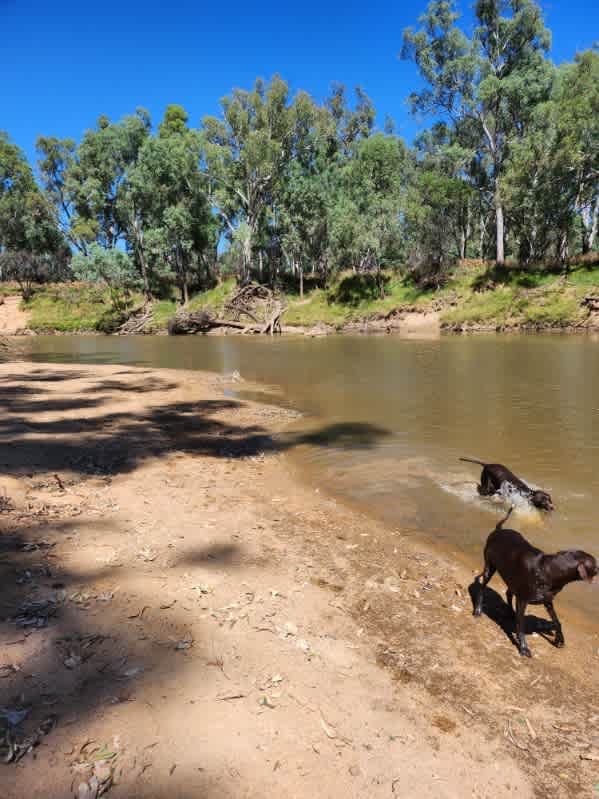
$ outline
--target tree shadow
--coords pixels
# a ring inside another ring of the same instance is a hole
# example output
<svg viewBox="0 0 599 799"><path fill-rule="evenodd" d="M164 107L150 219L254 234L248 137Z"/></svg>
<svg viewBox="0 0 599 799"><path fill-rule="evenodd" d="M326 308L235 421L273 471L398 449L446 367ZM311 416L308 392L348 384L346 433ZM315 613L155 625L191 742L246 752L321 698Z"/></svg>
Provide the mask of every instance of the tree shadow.
<svg viewBox="0 0 599 799"><path fill-rule="evenodd" d="M215 670L209 668L210 632L198 633L205 625L194 618L193 650L188 652L176 644L187 639L190 620L176 605L164 604L160 592L142 596L136 587L135 604L128 612L126 603L128 576L135 577L135 567L109 563L84 569L76 568L55 554L54 545L77 532L82 543L114 529L114 522L76 518L62 521L30 520L22 524L17 517L12 519L9 532L0 531L0 679L0 709L26 710L27 716L10 731L17 744L32 737L47 724L49 735L54 725L64 726L65 720L75 719L81 729L104 708L133 700L136 694L173 679L192 657L204 689L209 691ZM235 568L242 548L221 543L184 554L171 568L181 565ZM7 755L3 742L6 724L0 711L0 753ZM116 583L124 589L124 596L106 591L106 585ZM20 645L13 673L11 665L14 661L15 645ZM148 792L148 796L170 795Z"/></svg>
<svg viewBox="0 0 599 799"><path fill-rule="evenodd" d="M27 383L53 383L69 381L89 377L89 375L82 371L68 370L62 372L40 368L27 372ZM10 382L21 377L10 374L0 376L0 383L5 382ZM2 389L3 394L6 389Z"/></svg>
<svg viewBox="0 0 599 799"><path fill-rule="evenodd" d="M127 700L141 689L175 678L190 656L197 658L203 682L209 686L214 669L207 668L206 644L199 633L191 654L176 649L176 638L184 639L190 620L177 606L168 609L171 641L165 643L159 596L139 597L135 611L127 616L115 597L86 596L86 587L115 581L124 586L136 570L111 563L83 570L56 554L55 547L68 536L100 536L105 529L115 533L115 522L104 519L58 519L27 511L0 515L0 667L11 666L12 640L23 644L23 658L15 672L0 676L0 707L26 707L30 712L17 729L19 735L29 735L53 715L60 721L74 715L82 725L105 706ZM89 380L89 372L36 370L26 375L7 374L0 376L0 431L2 471L9 474L34 476L61 474L66 486L98 475L106 478L134 471L148 461L176 452L219 458L247 458L266 452L284 452L301 445L348 448L373 446L389 432L376 426L358 423L326 425L316 430L272 434L254 420L243 423L244 403L233 399L219 399L165 402L129 412L125 401L133 395L170 389L173 383L148 379L135 370L132 382L101 378L74 397L55 394L66 381ZM243 554L242 546L219 542L183 553L170 567L236 568ZM156 789L147 796L171 795ZM60 491L60 477L52 490Z"/></svg>
<svg viewBox="0 0 599 799"><path fill-rule="evenodd" d="M0 437L5 444L13 443L18 446L4 448L1 465L16 473L65 470L80 474L100 474L111 475L129 472L139 467L146 460L163 456L174 451L219 458L241 458L255 456L264 452L283 452L302 445L325 447L362 448L371 446L388 434L387 430L370 424L349 422L322 426L316 430L284 433L274 436L259 424L234 424L220 416L221 412L243 409L243 402L231 399L179 401L155 406L138 412L102 410L107 404L118 405L118 396L170 389L172 384L155 380L148 384L144 377L123 385L111 379L96 381L94 386L85 388L80 396L63 398L44 395L41 389L33 389L27 382L0 388ZM42 385L45 379L41 372L35 376ZM49 373L50 383L55 376Z"/></svg>
<svg viewBox="0 0 599 799"><path fill-rule="evenodd" d="M516 636L516 630L515 615L513 611L499 593L487 585L484 589L483 598L482 613L494 622L502 631L513 645L518 649L518 642ZM554 645L553 636L555 632L554 624L546 619L527 614L525 618L525 634L530 635L535 633ZM474 607L481 588L476 579L467 587Z"/></svg>

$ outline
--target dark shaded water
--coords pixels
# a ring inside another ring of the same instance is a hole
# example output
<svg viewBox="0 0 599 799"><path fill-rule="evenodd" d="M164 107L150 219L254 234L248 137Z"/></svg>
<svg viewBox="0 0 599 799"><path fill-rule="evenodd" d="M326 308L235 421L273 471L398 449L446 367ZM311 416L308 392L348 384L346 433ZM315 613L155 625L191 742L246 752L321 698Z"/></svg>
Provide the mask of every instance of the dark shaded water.
<svg viewBox="0 0 599 799"><path fill-rule="evenodd" d="M595 497L599 498L599 337L512 335L413 341L391 337L346 337L275 339L231 337L34 337L26 343L34 360L115 363L228 372L239 371L243 378L279 387L286 399L322 423L366 424L373 433L356 441L350 434L324 447L305 448L294 455L311 479L395 525L421 530L451 549L467 555L478 565L484 539L506 506L499 501L479 499L474 488L479 468L457 461L461 454L504 463L528 482L550 491L558 510L550 517L520 506L513 524L544 550L577 547L599 554ZM599 608L599 591L582 586L567 588L571 600L586 607Z"/></svg>

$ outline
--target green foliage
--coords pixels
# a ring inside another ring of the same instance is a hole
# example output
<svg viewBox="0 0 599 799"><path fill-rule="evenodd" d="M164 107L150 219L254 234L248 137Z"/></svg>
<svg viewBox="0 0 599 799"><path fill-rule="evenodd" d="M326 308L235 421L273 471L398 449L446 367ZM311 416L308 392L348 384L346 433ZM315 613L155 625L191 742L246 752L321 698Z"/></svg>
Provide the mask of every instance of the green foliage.
<svg viewBox="0 0 599 799"><path fill-rule="evenodd" d="M420 30L407 29L404 33L403 57L414 59L427 85L422 91L411 95L410 99L414 112L446 113L459 143L474 150L477 156L470 172L471 179L487 192L487 200L495 215L496 235L496 261L504 262L504 201L502 184L511 142L526 131L537 106L549 97L555 70L544 57L550 43L550 35L544 25L540 8L533 0L477 0L475 7L477 26L469 38L458 26L459 15L453 2L446 0L431 0L425 14L420 17Z"/></svg>
<svg viewBox="0 0 599 799"><path fill-rule="evenodd" d="M376 276L370 273L349 273L341 275L339 280L331 287L327 293L329 303L337 303L342 305L357 306L362 303L375 300L380 299L381 295L380 284L387 285L390 280L390 275L382 275L378 281Z"/></svg>
<svg viewBox="0 0 599 799"><path fill-rule="evenodd" d="M28 251L16 251L8 250L0 253L0 274L3 280L14 280L18 284L24 301L30 299L34 291L34 284L43 284L62 277L62 270L63 264L55 256L35 254Z"/></svg>
<svg viewBox="0 0 599 799"><path fill-rule="evenodd" d="M78 254L72 259L72 270L75 278L83 282L102 282L108 290L114 308L121 311L126 308L132 291L139 287L140 283L131 258L128 254L115 248L109 249L104 249L95 244L90 247L88 255Z"/></svg>
<svg viewBox="0 0 599 799"><path fill-rule="evenodd" d="M36 184L32 171L24 155L17 146L10 142L8 135L0 131L0 251L7 250L31 253L32 255L61 254L64 247L63 239L56 223L50 203Z"/></svg>

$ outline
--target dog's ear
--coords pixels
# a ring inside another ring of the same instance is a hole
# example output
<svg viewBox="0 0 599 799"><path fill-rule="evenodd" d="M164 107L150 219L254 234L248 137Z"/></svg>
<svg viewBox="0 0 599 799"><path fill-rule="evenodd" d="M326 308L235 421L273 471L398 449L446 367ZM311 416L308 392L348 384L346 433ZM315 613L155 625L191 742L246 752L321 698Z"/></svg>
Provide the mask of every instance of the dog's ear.
<svg viewBox="0 0 599 799"><path fill-rule="evenodd" d="M592 581L592 577L589 576L585 566L584 562L579 562L577 568L578 573L581 579L581 580Z"/></svg>

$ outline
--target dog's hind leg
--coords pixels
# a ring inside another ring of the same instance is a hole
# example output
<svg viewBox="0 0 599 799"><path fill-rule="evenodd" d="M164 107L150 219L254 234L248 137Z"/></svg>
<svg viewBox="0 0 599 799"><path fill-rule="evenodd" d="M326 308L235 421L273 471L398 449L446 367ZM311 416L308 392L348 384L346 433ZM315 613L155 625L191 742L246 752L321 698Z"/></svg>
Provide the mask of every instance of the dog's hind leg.
<svg viewBox="0 0 599 799"><path fill-rule="evenodd" d="M525 632L525 614L527 603L526 601L516 597L516 630L519 652L521 656L532 657L531 653L526 641Z"/></svg>
<svg viewBox="0 0 599 799"><path fill-rule="evenodd" d="M478 588L478 593L473 612L473 616L480 616L482 611L483 598L484 590L486 586L492 578L496 571L496 567L491 563L490 563L485 554L485 566L482 574L477 578Z"/></svg>

